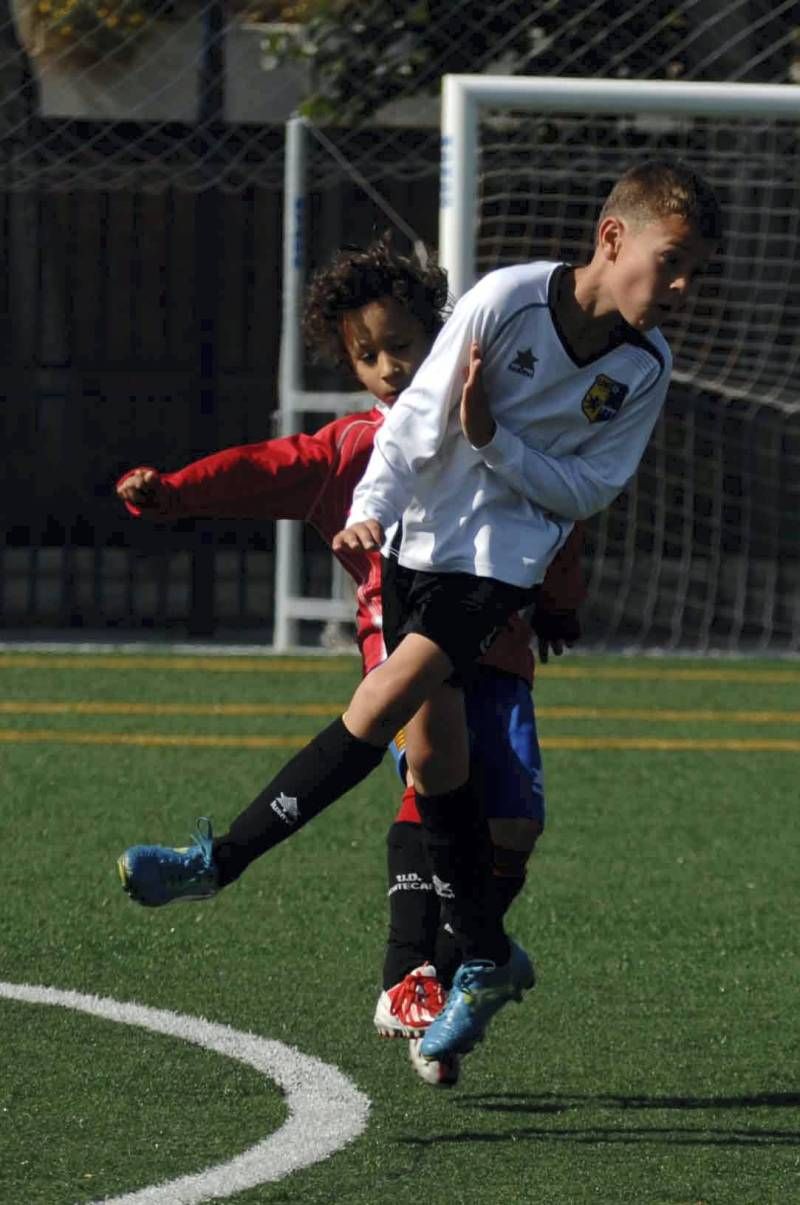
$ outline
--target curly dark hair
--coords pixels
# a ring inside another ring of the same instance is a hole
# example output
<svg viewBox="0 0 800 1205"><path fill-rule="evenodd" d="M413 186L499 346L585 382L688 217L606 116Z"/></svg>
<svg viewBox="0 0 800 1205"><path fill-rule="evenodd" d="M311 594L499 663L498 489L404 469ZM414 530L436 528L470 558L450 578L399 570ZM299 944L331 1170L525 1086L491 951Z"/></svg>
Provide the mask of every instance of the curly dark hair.
<svg viewBox="0 0 800 1205"><path fill-rule="evenodd" d="M364 248L346 247L337 252L330 263L315 274L308 288L303 321L303 331L306 342L318 358L350 368L350 359L342 336L342 320L345 314L387 296L397 299L418 319L432 339L443 326L448 299L447 273L430 261L424 266L416 260L399 254L392 246L391 235L387 232Z"/></svg>

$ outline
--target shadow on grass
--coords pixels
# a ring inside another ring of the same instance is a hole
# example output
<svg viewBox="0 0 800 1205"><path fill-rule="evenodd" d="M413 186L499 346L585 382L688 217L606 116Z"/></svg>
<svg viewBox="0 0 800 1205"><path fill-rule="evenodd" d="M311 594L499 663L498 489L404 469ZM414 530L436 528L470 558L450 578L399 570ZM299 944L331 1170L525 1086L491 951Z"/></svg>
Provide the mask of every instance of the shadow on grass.
<svg viewBox="0 0 800 1205"><path fill-rule="evenodd" d="M559 1112L584 1106L627 1109L707 1109L800 1108L800 1093L761 1093L733 1096L692 1097L688 1096L631 1096L611 1095L503 1093L491 1094L460 1094L457 1098L457 1104L505 1112Z"/></svg>
<svg viewBox="0 0 800 1205"><path fill-rule="evenodd" d="M471 1130L450 1134L429 1134L422 1136L407 1136L399 1140L407 1145L428 1146L440 1143L530 1141L600 1144L635 1144L652 1143L672 1145L766 1148L772 1146L789 1147L800 1146L800 1131L752 1128L711 1128L705 1125L660 1127L652 1126L634 1127L622 1123L617 1125L579 1125L563 1128L525 1126L494 1133ZM751 1095L707 1097L531 1094L500 1094L458 1095L453 1098L454 1107L493 1113L535 1116L574 1113L586 1109L633 1111L640 1110L731 1110L800 1108L800 1093L760 1093Z"/></svg>

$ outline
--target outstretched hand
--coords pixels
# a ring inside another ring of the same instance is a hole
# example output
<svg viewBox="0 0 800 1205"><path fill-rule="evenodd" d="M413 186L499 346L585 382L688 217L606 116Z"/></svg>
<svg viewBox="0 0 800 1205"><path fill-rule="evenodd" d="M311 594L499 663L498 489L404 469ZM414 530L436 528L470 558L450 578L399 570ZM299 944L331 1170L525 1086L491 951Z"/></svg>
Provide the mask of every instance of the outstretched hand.
<svg viewBox="0 0 800 1205"><path fill-rule="evenodd" d="M119 481L115 489L120 500L140 510L145 514L149 512L154 514L161 511L166 501L167 491L158 470L147 467L133 469Z"/></svg>
<svg viewBox="0 0 800 1205"><path fill-rule="evenodd" d="M489 443L494 436L496 425L491 414L481 375L482 362L478 344L474 341L470 347L470 352L460 404L460 419L463 432L469 443L474 447L479 448Z"/></svg>
<svg viewBox="0 0 800 1205"><path fill-rule="evenodd" d="M536 634L540 661L546 665L551 652L556 656L561 656L566 648L571 648L581 635L580 623L576 610L555 610L539 609L533 614L532 625Z"/></svg>
<svg viewBox="0 0 800 1205"><path fill-rule="evenodd" d="M348 549L352 551L376 551L382 547L384 540L384 533L382 525L376 519L366 519L342 530L335 535L332 541L332 550L336 552Z"/></svg>

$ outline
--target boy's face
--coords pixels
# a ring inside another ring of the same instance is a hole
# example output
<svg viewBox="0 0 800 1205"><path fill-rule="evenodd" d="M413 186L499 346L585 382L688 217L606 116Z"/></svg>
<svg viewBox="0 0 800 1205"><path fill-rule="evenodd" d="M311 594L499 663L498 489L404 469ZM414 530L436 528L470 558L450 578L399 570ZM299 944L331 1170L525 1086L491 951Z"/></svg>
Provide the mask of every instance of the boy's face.
<svg viewBox="0 0 800 1205"><path fill-rule="evenodd" d="M342 321L342 338L355 374L362 385L379 400L391 406L400 394L409 384L430 349L431 339L418 319L397 299L387 296L344 314Z"/></svg>
<svg viewBox="0 0 800 1205"><path fill-rule="evenodd" d="M630 225L617 218L606 219L612 226L606 233L606 257L612 263L608 278L614 305L633 329L645 331L660 324L681 308L694 281L705 269L715 250L715 246L702 237L688 220L676 214L641 225Z"/></svg>

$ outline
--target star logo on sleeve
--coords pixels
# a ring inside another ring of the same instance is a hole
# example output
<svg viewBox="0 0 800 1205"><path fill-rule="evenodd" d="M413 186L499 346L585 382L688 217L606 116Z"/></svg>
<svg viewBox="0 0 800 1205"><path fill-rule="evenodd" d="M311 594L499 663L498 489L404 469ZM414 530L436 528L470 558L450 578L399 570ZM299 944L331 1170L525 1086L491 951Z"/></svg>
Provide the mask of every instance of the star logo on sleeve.
<svg viewBox="0 0 800 1205"><path fill-rule="evenodd" d="M532 348L517 349L515 357L508 366L509 370L531 379L534 376L535 368L538 358L533 353Z"/></svg>

